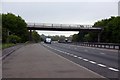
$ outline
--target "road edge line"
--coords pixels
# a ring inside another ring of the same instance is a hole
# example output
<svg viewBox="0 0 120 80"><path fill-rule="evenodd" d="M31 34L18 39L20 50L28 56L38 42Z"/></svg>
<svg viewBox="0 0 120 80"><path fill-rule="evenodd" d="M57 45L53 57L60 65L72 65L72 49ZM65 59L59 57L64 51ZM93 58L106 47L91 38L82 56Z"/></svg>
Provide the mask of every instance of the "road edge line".
<svg viewBox="0 0 120 80"><path fill-rule="evenodd" d="M100 76L100 77L104 78L108 79L107 78L91 70L78 64L62 56L57 54L54 52L48 49L48 51L49 51L62 58L68 61L69 62L70 62L78 66L78 67L82 67L82 68L87 70L91 72L96 75ZM44 46L44 45L43 44L43 46ZM48 48L49 48L49 47L48 46ZM52 48L52 50L53 50L53 49Z"/></svg>

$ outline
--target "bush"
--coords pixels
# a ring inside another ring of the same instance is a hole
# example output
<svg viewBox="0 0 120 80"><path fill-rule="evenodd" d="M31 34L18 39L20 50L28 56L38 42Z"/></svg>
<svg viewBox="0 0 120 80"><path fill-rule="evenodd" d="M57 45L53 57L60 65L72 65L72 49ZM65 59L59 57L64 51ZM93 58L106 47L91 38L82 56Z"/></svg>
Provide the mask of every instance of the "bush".
<svg viewBox="0 0 120 80"><path fill-rule="evenodd" d="M12 43L16 43L20 42L21 38L16 35L9 35L7 38L7 42Z"/></svg>

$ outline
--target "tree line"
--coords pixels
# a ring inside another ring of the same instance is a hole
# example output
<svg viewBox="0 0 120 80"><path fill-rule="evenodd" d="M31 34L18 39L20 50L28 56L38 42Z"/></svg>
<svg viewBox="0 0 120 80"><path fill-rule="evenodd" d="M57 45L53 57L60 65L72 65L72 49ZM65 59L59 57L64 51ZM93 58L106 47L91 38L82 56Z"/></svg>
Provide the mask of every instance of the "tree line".
<svg viewBox="0 0 120 80"><path fill-rule="evenodd" d="M19 15L17 16L11 13L6 13L8 14L2 14L2 42L5 43L18 43L16 42L21 43L23 43L29 40L29 34L30 34L28 30L27 29L27 24L24 19L22 19ZM38 42L40 40L40 36L36 31L32 31L32 37L34 42Z"/></svg>
<svg viewBox="0 0 120 80"><path fill-rule="evenodd" d="M112 17L108 19L103 19L94 23L93 27L101 27L103 29L101 33L100 34L100 42L105 43L120 43L120 16L116 16L118 17ZM97 42L98 34L97 32L79 32L78 34L74 34L72 40L76 42Z"/></svg>
<svg viewBox="0 0 120 80"><path fill-rule="evenodd" d="M3 43L14 42L25 43L23 42L29 41L29 30L27 30L27 24L24 19L22 19L19 15L17 16L11 13L6 13L8 14L0 14L1 17L2 15L2 41ZM117 17L112 17L107 19L103 19L94 23L93 27L101 27L103 29L101 33L99 34L101 35L100 38L100 42L107 43L120 43L120 16L115 16ZM74 34L72 37L72 41L75 42L97 42L98 37L98 33L96 32L79 32L78 34ZM41 34L41 37L34 29L32 32L32 41L37 42L38 42L44 39ZM62 38L66 38L63 36L59 36L55 35L57 36L51 36L52 40L56 41Z"/></svg>

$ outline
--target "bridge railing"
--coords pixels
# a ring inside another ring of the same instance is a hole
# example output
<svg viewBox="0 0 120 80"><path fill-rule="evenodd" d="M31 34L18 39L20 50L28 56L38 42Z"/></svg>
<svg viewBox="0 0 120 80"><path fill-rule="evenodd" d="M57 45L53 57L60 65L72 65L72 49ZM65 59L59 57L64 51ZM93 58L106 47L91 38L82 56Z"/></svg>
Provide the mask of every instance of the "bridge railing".
<svg viewBox="0 0 120 80"><path fill-rule="evenodd" d="M44 23L28 23L28 27L37 27L41 28L39 27L46 28L78 28L83 29L81 28L85 29L83 28L89 29L93 26L91 25L86 25L72 24L58 24Z"/></svg>
<svg viewBox="0 0 120 80"><path fill-rule="evenodd" d="M82 43L73 43L81 46L84 46L93 47L102 48L111 49L120 50L120 44L110 43L92 43L84 42Z"/></svg>

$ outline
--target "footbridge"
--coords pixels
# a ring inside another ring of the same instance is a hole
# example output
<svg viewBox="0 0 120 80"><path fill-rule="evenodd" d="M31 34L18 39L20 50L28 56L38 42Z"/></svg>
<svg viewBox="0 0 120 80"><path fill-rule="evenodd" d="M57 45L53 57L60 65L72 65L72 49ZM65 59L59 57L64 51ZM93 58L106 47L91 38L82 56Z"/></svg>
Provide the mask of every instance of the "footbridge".
<svg viewBox="0 0 120 80"><path fill-rule="evenodd" d="M30 30L30 41L32 39L31 36L31 30L42 30L55 31L73 31L86 32L98 32L98 42L100 42L100 34L102 30L102 28L98 27L93 27L93 25L86 25L72 24L57 24L43 23L27 23L27 29Z"/></svg>
<svg viewBox="0 0 120 80"><path fill-rule="evenodd" d="M99 32L103 29L99 27L91 27L94 25L85 25L71 24L56 24L42 23L28 23L27 26L28 30L43 30L56 31L91 31L95 32L93 31L97 32L95 31Z"/></svg>

